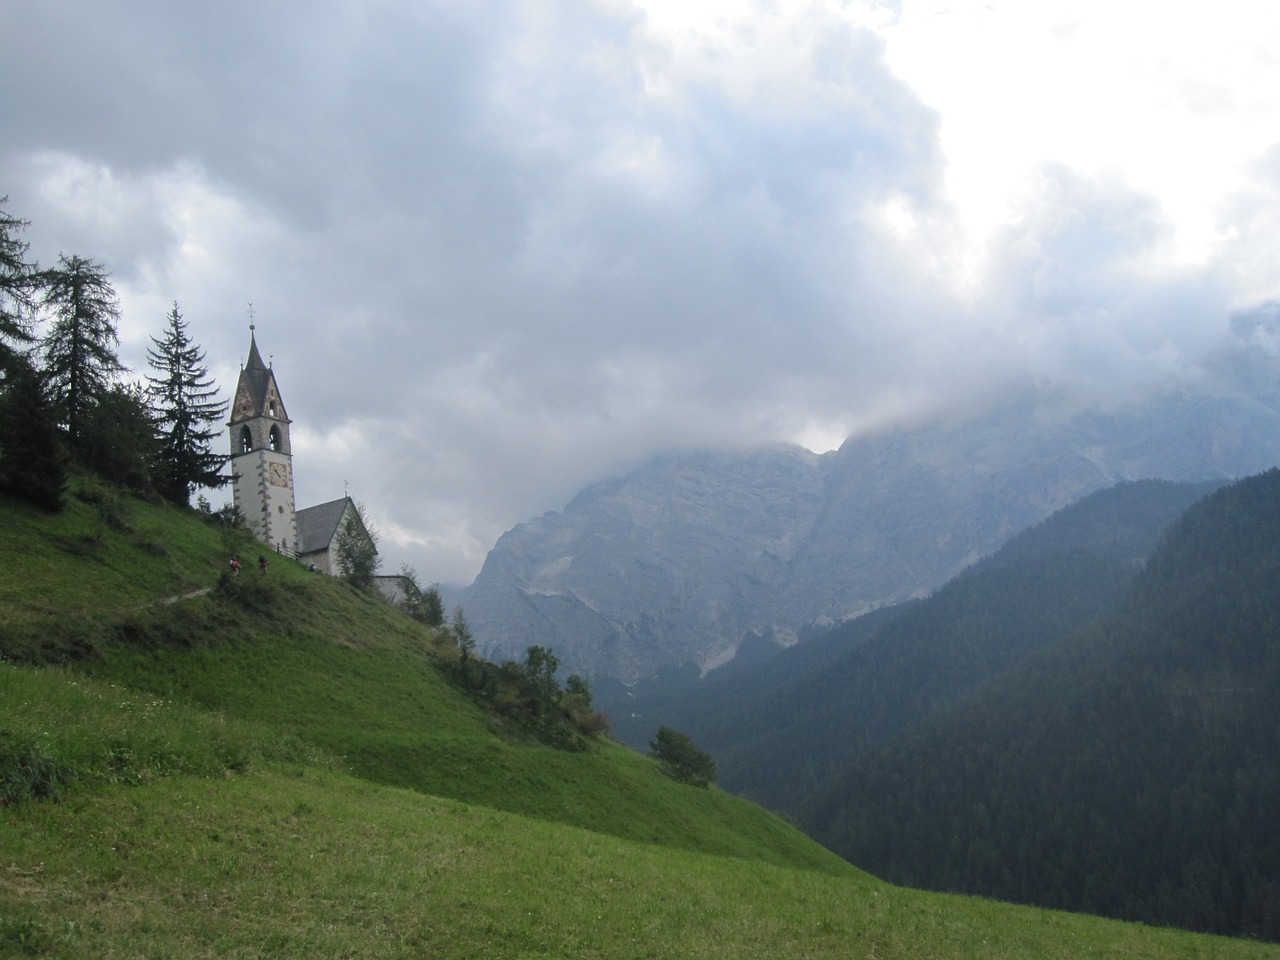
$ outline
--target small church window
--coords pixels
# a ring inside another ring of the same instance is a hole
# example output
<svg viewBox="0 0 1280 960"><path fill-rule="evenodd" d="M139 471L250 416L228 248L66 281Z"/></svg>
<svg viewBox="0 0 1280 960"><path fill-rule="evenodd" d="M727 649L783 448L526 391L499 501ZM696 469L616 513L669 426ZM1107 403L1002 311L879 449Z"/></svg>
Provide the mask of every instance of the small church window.
<svg viewBox="0 0 1280 960"><path fill-rule="evenodd" d="M272 426L269 435L269 441L270 449L274 451L279 451L281 448L281 438L279 430L276 426Z"/></svg>
<svg viewBox="0 0 1280 960"><path fill-rule="evenodd" d="M277 410L276 403L274 399L269 401L269 415L273 417L277 417Z"/></svg>
<svg viewBox="0 0 1280 960"><path fill-rule="evenodd" d="M247 453L253 449L252 444L252 436L248 426L243 426L240 435L240 452Z"/></svg>

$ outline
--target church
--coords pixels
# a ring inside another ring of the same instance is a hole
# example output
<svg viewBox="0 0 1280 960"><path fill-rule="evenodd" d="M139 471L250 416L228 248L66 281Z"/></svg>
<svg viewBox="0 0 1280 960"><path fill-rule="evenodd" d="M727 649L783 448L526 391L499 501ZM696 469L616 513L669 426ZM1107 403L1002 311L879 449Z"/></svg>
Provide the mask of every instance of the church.
<svg viewBox="0 0 1280 960"><path fill-rule="evenodd" d="M294 477L290 438L291 421L286 412L272 366L263 362L250 324L251 341L247 360L240 371L228 426L230 435L233 504L257 539L283 555L293 557L325 574L337 573L336 544L339 533L352 516L367 536L355 505L349 496L300 510L295 508Z"/></svg>

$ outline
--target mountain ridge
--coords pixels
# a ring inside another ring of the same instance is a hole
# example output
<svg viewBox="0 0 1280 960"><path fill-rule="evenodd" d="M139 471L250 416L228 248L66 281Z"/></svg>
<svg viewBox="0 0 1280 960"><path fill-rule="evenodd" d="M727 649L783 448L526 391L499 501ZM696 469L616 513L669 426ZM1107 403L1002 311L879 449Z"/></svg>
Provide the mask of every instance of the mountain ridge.
<svg viewBox="0 0 1280 960"><path fill-rule="evenodd" d="M749 633L791 644L808 623L835 623L880 607L925 595L1023 529L1087 494L1119 481L1152 478L1187 481L1246 476L1280 462L1280 361L1260 345L1258 329L1241 326L1233 346L1193 388L1177 388L1133 408L1056 413L1045 398L1031 391L973 418L854 438L827 454L777 447L744 452L697 451L659 456L620 476L587 487L566 505L502 534L473 584L450 597L465 607L483 650L497 658L518 657L529 642L554 648L568 668L596 678L615 677L630 683L663 668L692 662L705 671L729 660Z"/></svg>
<svg viewBox="0 0 1280 960"><path fill-rule="evenodd" d="M598 684L602 706L621 717L615 726L624 741L638 747L659 723L686 729L717 756L724 784L770 807L795 812L806 782L818 787L860 751L942 703L962 694L1115 605L1164 531L1192 503L1221 486L1217 483L1177 484L1167 481L1134 481L1096 492L1017 535L997 552L965 570L928 597L908 605L886 608L813 636L751 668L714 670L700 681L667 678L626 691ZM1007 634L1016 634L1010 642L995 643Z"/></svg>

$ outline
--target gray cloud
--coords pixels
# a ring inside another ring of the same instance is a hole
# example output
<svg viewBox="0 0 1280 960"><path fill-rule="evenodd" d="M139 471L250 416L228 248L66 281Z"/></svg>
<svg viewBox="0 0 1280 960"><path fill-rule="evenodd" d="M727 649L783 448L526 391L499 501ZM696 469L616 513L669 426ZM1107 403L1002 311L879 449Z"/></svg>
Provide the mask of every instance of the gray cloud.
<svg viewBox="0 0 1280 960"><path fill-rule="evenodd" d="M1073 390L1098 403L1134 400L1153 389L1194 374L1194 366L1227 335L1228 290L1220 274L1210 269L1152 269L1173 232L1155 199L1113 178L1083 178L1058 165L1043 167L1035 193L1024 207L1022 220L998 237L989 303L1002 314L1018 351L1013 358L1031 377Z"/></svg>
<svg viewBox="0 0 1280 960"><path fill-rule="evenodd" d="M958 240L945 193L938 118L886 66L880 37L816 13L795 26L804 75L776 79L763 58L753 93L710 70L694 70L645 32L639 10L591 4L322 2L293 13L272 5L97 4L64 0L14 10L0 44L0 82L9 95L1 107L0 186L44 261L67 249L106 260L125 298L125 355L137 368L170 300L176 297L226 385L247 348L247 302L253 301L261 349L273 355L294 425L300 503L321 502L351 489L388 533L387 556L412 560L427 579L468 577L503 528L563 503L584 483L665 446L756 444L799 436L809 424L863 428L952 409L1028 381L1066 383L1083 394L1120 381L1150 386L1184 369L1220 328L1228 294L1215 272L1160 273L1144 267L1168 230L1155 201L1124 185L1048 168L1019 222L994 242L991 270L977 302L955 296L945 277ZM909 224L897 235L884 214L892 206Z"/></svg>

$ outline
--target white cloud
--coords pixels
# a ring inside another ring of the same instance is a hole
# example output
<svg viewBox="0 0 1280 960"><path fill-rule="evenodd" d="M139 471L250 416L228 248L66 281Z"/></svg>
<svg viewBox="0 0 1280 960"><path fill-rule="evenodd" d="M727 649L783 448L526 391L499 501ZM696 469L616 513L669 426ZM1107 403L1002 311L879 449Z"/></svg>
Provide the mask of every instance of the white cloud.
<svg viewBox="0 0 1280 960"><path fill-rule="evenodd" d="M1175 225L1178 260L1201 264L1213 256L1221 236L1214 216L1222 198L1241 185L1245 163L1275 142L1275 119L1280 110L1280 10L1251 0L1232 0L1216 5L1144 2L1117 4L1094 0L1052 0L1031 4L999 0L916 0L903 4L903 16L887 30L889 62L944 118L940 137L949 162L948 187L976 244L1007 219L1016 196L1041 163L1054 161L1086 174L1117 172L1157 198Z"/></svg>
<svg viewBox="0 0 1280 960"><path fill-rule="evenodd" d="M43 261L64 250L105 260L125 303L124 356L138 368L171 300L178 299L219 380L230 386L247 347L248 301L294 417L300 502L327 501L349 487L383 530L390 567L411 559L425 580L469 578L501 530L564 502L583 484L663 447L799 440L820 449L843 435L975 406L1000 391L1040 382L1081 400L1130 395L1188 374L1225 326L1225 310L1278 294L1274 238L1280 204L1274 161L1280 84L1275 15L1238 0L1211 15L1185 5L978 2L564 3L325 0L300 19L267 5L112 8L69 0L21 7L0 37L0 85L29 93L1 105L0 185Z"/></svg>

